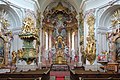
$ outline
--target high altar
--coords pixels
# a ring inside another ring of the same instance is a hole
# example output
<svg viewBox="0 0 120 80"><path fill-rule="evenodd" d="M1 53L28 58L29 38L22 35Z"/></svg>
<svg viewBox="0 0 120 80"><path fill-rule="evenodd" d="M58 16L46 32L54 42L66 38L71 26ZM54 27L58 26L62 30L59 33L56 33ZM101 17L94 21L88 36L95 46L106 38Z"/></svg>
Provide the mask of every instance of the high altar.
<svg viewBox="0 0 120 80"><path fill-rule="evenodd" d="M42 40L42 44L41 44L43 49L42 54L44 54L42 60L46 62L42 62L45 63L49 62L51 64L67 64L71 62L72 61L74 61L74 57L75 55L79 55L77 51L78 49L77 45L78 45L77 39L78 35L77 36L78 32L77 25L77 20L74 16L76 15L76 12L72 11L75 13L70 12L70 10L65 7L60 1L57 5L58 6L53 7L52 11L51 12L51 8L48 12L49 6L48 9L44 12L44 16L45 16L43 20L43 25L42 32L43 30L42 37L45 37ZM49 16L51 17L46 17ZM45 65L47 64L43 64Z"/></svg>

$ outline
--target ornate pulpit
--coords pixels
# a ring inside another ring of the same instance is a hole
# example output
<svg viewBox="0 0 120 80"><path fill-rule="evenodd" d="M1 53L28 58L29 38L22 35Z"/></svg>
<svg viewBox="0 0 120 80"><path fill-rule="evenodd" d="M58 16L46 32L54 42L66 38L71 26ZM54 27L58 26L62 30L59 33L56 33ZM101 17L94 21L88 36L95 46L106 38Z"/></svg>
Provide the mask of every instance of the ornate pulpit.
<svg viewBox="0 0 120 80"><path fill-rule="evenodd" d="M24 43L22 50L24 51L20 51L18 52L19 56L19 59L24 59L27 63L28 64L32 63L35 58L36 60L36 54L37 56L36 51L36 50L33 46L33 42L34 40L38 40L38 33L37 35L38 31L37 28L34 27L34 22L32 18L30 17L26 17L24 20L24 25L22 29L22 31L19 35L19 36L23 41L23 45Z"/></svg>

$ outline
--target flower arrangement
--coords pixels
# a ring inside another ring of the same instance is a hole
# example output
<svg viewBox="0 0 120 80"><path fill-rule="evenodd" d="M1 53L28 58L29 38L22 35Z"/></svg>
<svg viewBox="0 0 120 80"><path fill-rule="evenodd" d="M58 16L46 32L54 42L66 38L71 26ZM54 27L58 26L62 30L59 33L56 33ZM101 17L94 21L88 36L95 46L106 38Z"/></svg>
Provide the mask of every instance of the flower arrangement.
<svg viewBox="0 0 120 80"><path fill-rule="evenodd" d="M98 56L98 61L107 61L107 55L103 54L99 55Z"/></svg>

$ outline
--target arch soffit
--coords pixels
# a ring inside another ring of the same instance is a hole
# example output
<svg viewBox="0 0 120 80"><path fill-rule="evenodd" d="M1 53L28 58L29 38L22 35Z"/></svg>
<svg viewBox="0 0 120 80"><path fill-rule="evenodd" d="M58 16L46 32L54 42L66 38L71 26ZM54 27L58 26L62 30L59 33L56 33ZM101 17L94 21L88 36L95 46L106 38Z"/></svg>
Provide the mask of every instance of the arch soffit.
<svg viewBox="0 0 120 80"><path fill-rule="evenodd" d="M11 19L12 22L10 22L10 27L9 25L10 29L20 26L20 22L21 22L19 17L15 10L11 7L5 4L0 4L0 8L1 10L4 9L8 15L9 19L7 20ZM13 25L13 23L14 23L14 24Z"/></svg>
<svg viewBox="0 0 120 80"><path fill-rule="evenodd" d="M102 14L99 19L99 27L106 27L104 26L109 27L111 26L110 20L111 18L111 16L114 12L116 10L119 8L120 8L120 5L113 5L111 8L111 6L106 9Z"/></svg>
<svg viewBox="0 0 120 80"><path fill-rule="evenodd" d="M41 13L43 13L46 7L52 2L55 2L52 0L44 0L41 6ZM78 14L79 8L78 10L79 7L74 0L68 0L68 1L75 9Z"/></svg>

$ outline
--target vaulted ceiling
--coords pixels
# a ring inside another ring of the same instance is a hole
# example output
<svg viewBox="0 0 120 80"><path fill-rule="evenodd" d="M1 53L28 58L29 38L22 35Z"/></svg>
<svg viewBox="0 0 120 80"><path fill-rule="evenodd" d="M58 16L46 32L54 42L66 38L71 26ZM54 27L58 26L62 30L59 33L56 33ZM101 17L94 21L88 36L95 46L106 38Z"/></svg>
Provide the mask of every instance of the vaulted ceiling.
<svg viewBox="0 0 120 80"><path fill-rule="evenodd" d="M64 1L69 2L78 12L80 8L80 6L83 0L38 0L38 2L41 12L43 12L48 5L53 2L59 2L62 1L60 2Z"/></svg>

